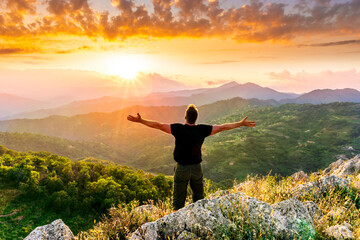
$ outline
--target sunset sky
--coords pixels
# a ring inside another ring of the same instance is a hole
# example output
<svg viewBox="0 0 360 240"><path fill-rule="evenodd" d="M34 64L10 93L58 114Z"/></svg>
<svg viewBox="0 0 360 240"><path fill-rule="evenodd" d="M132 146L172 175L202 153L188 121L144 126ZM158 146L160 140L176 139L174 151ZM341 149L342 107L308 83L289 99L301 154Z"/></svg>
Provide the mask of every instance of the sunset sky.
<svg viewBox="0 0 360 240"><path fill-rule="evenodd" d="M120 0L0 0L0 79L2 71L36 69L27 81L35 79L45 69L70 69L92 71L108 75L116 75L124 79L131 79L141 72L145 74L155 73L192 87L207 86L215 86L231 81L242 83L251 82L281 91L301 93L318 88L355 88L360 90L360 0L272 0L268 1L246 0L148 0L144 1ZM9 73L5 81L11 81ZM15 77L18 71L12 71Z"/></svg>

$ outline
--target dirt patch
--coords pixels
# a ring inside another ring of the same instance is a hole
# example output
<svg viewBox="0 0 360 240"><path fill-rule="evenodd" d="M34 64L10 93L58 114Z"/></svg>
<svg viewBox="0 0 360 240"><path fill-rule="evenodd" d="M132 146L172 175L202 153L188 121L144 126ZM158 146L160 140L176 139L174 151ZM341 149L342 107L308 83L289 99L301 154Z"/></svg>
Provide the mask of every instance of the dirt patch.
<svg viewBox="0 0 360 240"><path fill-rule="evenodd" d="M4 215L0 215L0 219L1 218L12 216L21 211L22 210L16 210L12 212L12 213Z"/></svg>

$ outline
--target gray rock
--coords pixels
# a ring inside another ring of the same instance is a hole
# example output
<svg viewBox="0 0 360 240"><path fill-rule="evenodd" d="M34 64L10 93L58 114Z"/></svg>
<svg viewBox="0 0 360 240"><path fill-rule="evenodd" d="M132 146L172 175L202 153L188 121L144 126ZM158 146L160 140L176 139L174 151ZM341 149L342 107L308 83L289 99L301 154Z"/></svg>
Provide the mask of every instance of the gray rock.
<svg viewBox="0 0 360 240"><path fill-rule="evenodd" d="M259 226L261 230L265 232L268 231L275 232L276 235L282 235L286 230L286 220L279 212L274 210L270 205L255 198L249 197L243 193L239 192L222 198L218 198L214 200L217 205L220 206L222 213L227 219L231 219L232 216L238 216L247 217L255 225Z"/></svg>
<svg viewBox="0 0 360 240"><path fill-rule="evenodd" d="M346 216L346 211L348 210L344 207L337 207L333 209L327 213L325 217L328 219L334 218L332 219L338 219L344 216Z"/></svg>
<svg viewBox="0 0 360 240"><path fill-rule="evenodd" d="M219 207L215 205L215 203L208 199L204 199L198 201L153 222L144 225L137 229L130 238L133 239L158 239L162 236L177 238L184 230L189 231L194 231L198 233L202 236L206 236L215 230L218 225L230 224L230 221L223 216Z"/></svg>
<svg viewBox="0 0 360 240"><path fill-rule="evenodd" d="M304 202L303 203L303 204L307 209L310 215L313 220L316 219L321 218L323 215L322 211L320 209L317 204L312 201L306 201Z"/></svg>
<svg viewBox="0 0 360 240"><path fill-rule="evenodd" d="M292 179L293 177L293 182L297 182L301 181L306 182L310 181L310 177L304 172L302 171L298 171L300 172L297 172L291 175Z"/></svg>
<svg viewBox="0 0 360 240"><path fill-rule="evenodd" d="M286 220L286 226L287 231L283 235L286 239L298 237L297 239L309 239L314 238L315 234L315 230L312 218L307 209L300 201L294 198L293 198L271 205L274 209L279 211Z"/></svg>
<svg viewBox="0 0 360 240"><path fill-rule="evenodd" d="M338 240L350 239L354 239L355 238L352 231L346 226L342 225L334 225L336 226L332 226L326 229L325 232L328 236L333 237Z"/></svg>
<svg viewBox="0 0 360 240"><path fill-rule="evenodd" d="M352 226L348 223L346 222L345 221L342 225L346 227L351 230L352 228Z"/></svg>
<svg viewBox="0 0 360 240"><path fill-rule="evenodd" d="M149 204L145 205L138 206L137 208L136 208L131 211L133 211L139 213L143 213L147 212L149 213L161 211L160 209L153 205Z"/></svg>
<svg viewBox="0 0 360 240"><path fill-rule="evenodd" d="M340 187L349 187L349 181L347 180L334 175L330 175L332 176L327 176L320 179L316 181L310 182L303 184L298 185L291 189L291 192L293 196L298 198L301 197L308 195L312 195L320 197L321 195L322 194L333 188Z"/></svg>
<svg viewBox="0 0 360 240"><path fill-rule="evenodd" d="M149 222L144 224L139 228L132 234L131 239L150 239L158 239L160 238L158 225L153 222Z"/></svg>
<svg viewBox="0 0 360 240"><path fill-rule="evenodd" d="M74 236L72 232L69 228L61 219L57 219L51 223L50 224L38 227L31 232L24 240L67 240L74 239Z"/></svg>
<svg viewBox="0 0 360 240"><path fill-rule="evenodd" d="M324 169L323 173L326 174L330 173L335 169L336 169L341 165L345 162L344 161L343 159L340 159L330 164L328 168Z"/></svg>
<svg viewBox="0 0 360 240"><path fill-rule="evenodd" d="M335 175L339 177L345 178L349 175L353 175L360 172L360 155L356 155L355 157L349 160L344 160L340 159L337 161L329 165L330 166L323 171L327 175Z"/></svg>
<svg viewBox="0 0 360 240"><path fill-rule="evenodd" d="M255 198L248 197L243 193L240 192L233 194L216 198L212 200L206 199L198 201L153 222L147 223L140 227L132 234L131 239L157 239L169 237L178 239L188 232L196 233L195 237L206 238L213 236L219 226L234 226L233 219L240 216L246 217L254 224L264 231L269 231L279 238L291 239L295 238L300 239L311 239L315 232L312 220L306 208L301 202L296 199L290 199L279 203L272 206Z"/></svg>
<svg viewBox="0 0 360 240"><path fill-rule="evenodd" d="M185 230L185 231L182 232L177 238L177 240L190 240L199 239L199 237L195 234Z"/></svg>

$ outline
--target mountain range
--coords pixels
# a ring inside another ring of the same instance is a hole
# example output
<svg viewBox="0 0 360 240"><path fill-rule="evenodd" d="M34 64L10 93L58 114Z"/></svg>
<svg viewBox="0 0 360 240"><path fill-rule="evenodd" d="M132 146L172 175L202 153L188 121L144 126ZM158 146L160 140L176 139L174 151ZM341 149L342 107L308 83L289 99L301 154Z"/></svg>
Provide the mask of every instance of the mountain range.
<svg viewBox="0 0 360 240"><path fill-rule="evenodd" d="M73 101L64 105L55 107L48 102L34 100L18 97L9 97L4 94L0 96L0 120L25 118L32 119L42 118L54 115L69 116L94 112L112 112L135 105L152 106L180 106L190 104L200 105L209 104L221 100L230 99L234 97L240 97L246 99L252 99L267 100L272 106L289 103L305 104L303 103L318 104L337 102L360 102L360 92L354 89L318 89L305 94L286 93L277 91L267 87L263 87L253 83L240 84L234 81L225 84L218 87L208 88L186 89L186 86L157 74L150 74L142 77L136 85L139 92L144 92L139 88L142 86L148 88L148 94L141 96L132 96L128 94L118 92L119 86L112 86L112 93L105 91L103 94L109 93L110 95L97 98Z"/></svg>
<svg viewBox="0 0 360 240"><path fill-rule="evenodd" d="M284 99L296 97L296 94L287 93L283 93L251 83L240 84L236 82L230 82L219 87L213 88L203 88L191 90L183 90L167 92L160 92L152 93L144 97L121 98L108 96L95 99L80 101L76 101L56 108L44 109L3 118L3 119L26 118L41 118L53 115L58 115L69 116L94 112L112 112L124 108L136 105L153 106L178 106L190 104L202 105L212 103L221 100L232 99L230 98L239 97L249 99L255 98L262 100L267 100L271 101L273 105L277 105L275 101Z"/></svg>
<svg viewBox="0 0 360 240"><path fill-rule="evenodd" d="M308 93L303 94L295 98L291 99L284 99L279 102L281 103L293 103L302 104L306 103L317 104L324 104L334 102L352 102L359 103L360 101L360 92L354 89L348 88L344 88L346 89L334 89L336 90L328 89L321 89L314 90Z"/></svg>
<svg viewBox="0 0 360 240"><path fill-rule="evenodd" d="M25 111L29 111L31 110L33 111L40 108L50 107L52 105L49 105L45 102L32 99L18 96L12 94L0 93L0 116L18 114Z"/></svg>

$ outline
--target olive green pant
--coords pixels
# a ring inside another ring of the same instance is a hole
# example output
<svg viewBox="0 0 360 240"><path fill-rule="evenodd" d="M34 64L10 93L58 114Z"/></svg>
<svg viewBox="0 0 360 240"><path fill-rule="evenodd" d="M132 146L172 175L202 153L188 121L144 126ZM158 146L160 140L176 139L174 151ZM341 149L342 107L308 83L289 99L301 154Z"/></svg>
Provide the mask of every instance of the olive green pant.
<svg viewBox="0 0 360 240"><path fill-rule="evenodd" d="M204 198L204 192L203 173L201 164L187 165L182 165L177 163L175 170L174 180L173 199L173 205L174 211L184 207L187 194L187 187L190 180L190 186L192 190L193 194L193 202Z"/></svg>

